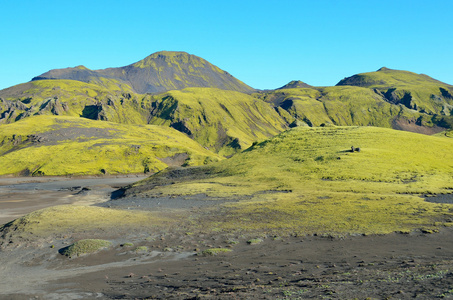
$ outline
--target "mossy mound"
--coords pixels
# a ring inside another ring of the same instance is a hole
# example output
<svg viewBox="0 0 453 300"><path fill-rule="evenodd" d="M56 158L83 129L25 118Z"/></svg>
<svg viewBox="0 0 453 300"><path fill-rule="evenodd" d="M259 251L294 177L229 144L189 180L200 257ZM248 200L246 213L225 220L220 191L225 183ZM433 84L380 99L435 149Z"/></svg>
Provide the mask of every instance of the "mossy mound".
<svg viewBox="0 0 453 300"><path fill-rule="evenodd" d="M113 244L109 241L100 239L85 239L76 242L67 247L60 250L60 254L67 256L71 258L86 255L91 254L103 249L110 247Z"/></svg>
<svg viewBox="0 0 453 300"><path fill-rule="evenodd" d="M231 249L223 248L212 248L204 250L200 253L203 256L216 256L222 253L227 253L232 251Z"/></svg>

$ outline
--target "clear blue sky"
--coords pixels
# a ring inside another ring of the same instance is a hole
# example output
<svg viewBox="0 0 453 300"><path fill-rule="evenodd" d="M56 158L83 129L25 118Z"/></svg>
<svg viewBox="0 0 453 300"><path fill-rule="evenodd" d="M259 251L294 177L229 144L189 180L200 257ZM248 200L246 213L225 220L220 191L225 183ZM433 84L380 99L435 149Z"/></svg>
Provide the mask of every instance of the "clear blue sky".
<svg viewBox="0 0 453 300"><path fill-rule="evenodd" d="M319 86L334 85L345 77L364 72L374 71L383 66L425 74L453 85L453 1L447 0L387 0L373 1L369 0L253 1L217 1L213 0L151 1L128 0L48 1L0 0L0 89L24 82L51 69L83 65L91 69L126 66L160 50L183 51L202 57L255 88L264 89L278 88L292 80L301 80L309 84Z"/></svg>

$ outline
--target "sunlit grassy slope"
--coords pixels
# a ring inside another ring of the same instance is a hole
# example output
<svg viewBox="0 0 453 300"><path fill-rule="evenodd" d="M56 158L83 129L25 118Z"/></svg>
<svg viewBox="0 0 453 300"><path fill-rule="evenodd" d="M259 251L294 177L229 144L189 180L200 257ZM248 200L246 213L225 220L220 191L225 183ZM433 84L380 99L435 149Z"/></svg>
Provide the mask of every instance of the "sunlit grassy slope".
<svg viewBox="0 0 453 300"><path fill-rule="evenodd" d="M126 85L122 85L118 86L114 80L105 80L104 86L72 80L40 80L22 84L0 91L0 123L11 123L35 115L62 115L109 121L128 124L146 124L149 113L149 101L146 101L146 95L141 95L133 94L130 87Z"/></svg>
<svg viewBox="0 0 453 300"><path fill-rule="evenodd" d="M423 126L427 129L431 128L436 125L445 126L450 126L447 124L443 124L440 118L432 115L424 114L400 104L391 103L382 95L369 88L353 86L337 86L333 87L321 87L305 88L283 89L255 95L267 102L273 103L277 108L282 117L286 119L288 123L293 124L300 123L311 126L319 126L323 124L332 124L342 126L358 125L363 126L374 126L390 128L395 128L395 121L415 124L412 126Z"/></svg>
<svg viewBox="0 0 453 300"><path fill-rule="evenodd" d="M169 165L201 165L222 158L207 150L181 132L171 128L153 125L126 125L101 121L95 121L82 118L55 116L35 116L10 124L0 125L0 175L10 174L19 175L75 175L155 172L165 168Z"/></svg>
<svg viewBox="0 0 453 300"><path fill-rule="evenodd" d="M426 229L435 227L452 214L450 206L425 202L419 195L438 193L450 193L453 188L453 140L449 138L428 136L376 127L331 127L317 128L299 127L287 131L267 141L255 145L245 152L210 166L185 171L188 175L178 180L171 176L175 184L168 186L159 186L159 179L168 175L171 170L166 170L139 183L127 193L149 196L156 194L187 194L196 195L202 193L215 197L238 199L242 201L227 205L226 214L214 217L209 226L225 230L244 230L287 231L305 233L383 233L395 231L408 231L418 228ZM351 146L360 147L360 152L350 152Z"/></svg>
<svg viewBox="0 0 453 300"><path fill-rule="evenodd" d="M172 91L152 98L156 101L151 105L155 108L149 123L170 126L186 133L202 145L223 155L229 155L248 147L255 141L263 140L282 132L286 127L286 123L270 105L249 95L243 93L210 88L190 88L179 91Z"/></svg>
<svg viewBox="0 0 453 300"><path fill-rule="evenodd" d="M406 106L406 107L431 114L450 115L453 108L453 86L434 79L426 75L406 71L387 69L389 68L382 68L375 72L361 73L341 80L337 85L351 85L369 88L380 92L390 103L400 103Z"/></svg>
<svg viewBox="0 0 453 300"><path fill-rule="evenodd" d="M122 90L114 84L109 88L99 85L72 80L38 80L0 91L0 123L10 123L36 115L55 115L81 117L127 124L146 124L150 123L172 127L187 134L192 138L204 146L223 155L230 155L250 146L254 141L266 139L284 130L287 125L285 121L269 104L244 93L213 88L190 88L179 91L172 91L157 95L143 95L132 93L126 86Z"/></svg>

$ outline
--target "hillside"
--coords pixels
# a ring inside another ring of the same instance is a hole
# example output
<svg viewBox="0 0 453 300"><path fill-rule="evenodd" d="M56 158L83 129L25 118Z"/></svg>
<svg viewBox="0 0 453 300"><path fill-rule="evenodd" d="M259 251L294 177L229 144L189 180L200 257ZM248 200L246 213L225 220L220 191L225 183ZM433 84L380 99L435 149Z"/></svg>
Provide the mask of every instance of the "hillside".
<svg viewBox="0 0 453 300"><path fill-rule="evenodd" d="M279 133L286 129L286 123L270 105L246 94L237 92L204 88L190 88L180 91L173 91L153 97L150 124L167 125L187 134L202 145L222 155L230 155L248 148L253 142L266 139Z"/></svg>
<svg viewBox="0 0 453 300"><path fill-rule="evenodd" d="M115 89L115 85L109 88L94 84L71 80L40 80L19 85L0 91L0 123L10 123L36 115L55 115L70 116L128 124L154 124L172 127L190 136L202 145L225 155L230 155L248 147L255 141L265 139L281 132L286 128L286 123L275 111L270 105L243 93L212 88L190 88L180 91L173 91L156 95L144 95L125 90Z"/></svg>
<svg viewBox="0 0 453 300"><path fill-rule="evenodd" d="M80 117L96 120L103 120L128 124L142 124L146 123L149 112L149 103L147 111L144 100L145 96L135 94L125 84L121 87L110 81L106 81L104 86L72 80L40 80L17 85L0 91L0 124L5 123L10 123L36 115L60 115Z"/></svg>
<svg viewBox="0 0 453 300"><path fill-rule="evenodd" d="M170 90L174 90L183 89L189 87L212 87L221 89L238 91L243 92L250 92L254 89L245 84L226 72L199 57L183 52L162 51L154 53L142 60L124 67L103 69L104 70L91 70L83 66L61 69L54 69L33 78L33 80L58 79L67 79L103 85L107 82L115 81L118 86L125 84L130 86L133 91L140 94L151 93L161 93Z"/></svg>
<svg viewBox="0 0 453 300"><path fill-rule="evenodd" d="M171 128L153 125L124 125L110 122L94 121L82 118L55 116L35 116L11 124L1 125L0 136L0 175L8 174L25 176L62 175L88 175L140 173L155 172L171 166L185 166L202 165L222 158L207 150L183 134Z"/></svg>
<svg viewBox="0 0 453 300"><path fill-rule="evenodd" d="M299 127L287 131L269 140L256 144L250 149L229 159L209 166L182 170L166 170L140 182L126 192L127 196L146 198L204 194L215 199L233 199L240 202L228 204L220 215L214 216L209 224L221 230L262 230L266 232L286 230L304 233L380 233L396 231L408 231L418 228L431 228L452 214L448 207L424 201L420 196L426 194L451 193L453 169L452 139L417 134L389 129L372 127ZM352 153L351 146L360 147L361 151ZM170 187L164 184L170 177L173 183Z"/></svg>
<svg viewBox="0 0 453 300"><path fill-rule="evenodd" d="M444 84L425 75L383 68L376 72L359 74L343 80L335 87L312 87L300 81L293 81L277 90L255 92L251 94L236 91L225 83L220 88L214 71L219 69L200 58L183 52L158 52L141 61L126 67L92 71L82 66L66 69L54 70L34 81L14 86L0 91L0 123L11 123L37 115L50 115L69 116L127 124L155 124L171 127L185 134L210 150L227 157L245 149L255 142L274 136L289 127L302 126L377 126L427 134L434 134L453 127L453 117L450 110L453 106L452 86ZM158 94L144 94L136 93L144 86L130 78L149 79L154 69L181 77L176 71L186 73L188 85L174 85L172 80L165 80L173 90ZM195 73L207 80L203 83L194 79ZM211 86L179 89L192 84L200 86ZM239 88L239 83L237 90L252 90ZM47 78L66 78L43 80ZM205 74L206 69L212 70Z"/></svg>
<svg viewBox="0 0 453 300"><path fill-rule="evenodd" d="M293 81L277 90L253 94L261 99L274 105L281 115L292 126L303 125L316 126L332 124L342 126L346 125L375 126L384 127L426 134L433 134L444 130L453 126L453 118L451 114L453 107L453 86L438 81L426 75L403 71L382 68L376 72L364 73L345 78L334 87L315 87L305 86L299 82Z"/></svg>
<svg viewBox="0 0 453 300"><path fill-rule="evenodd" d="M395 70L386 68L382 68L375 72L363 73L343 79L336 86L343 86L347 85L364 87L372 89L390 103L395 104L401 104L411 109L424 113L432 115L434 114L450 116L453 110L453 86L439 81L423 74L418 74L406 71Z"/></svg>
<svg viewBox="0 0 453 300"><path fill-rule="evenodd" d="M298 126L323 126L327 125L348 126L356 125L365 126L375 126L428 134L432 134L442 131L451 126L441 117L425 114L408 108L401 104L389 103L383 96L368 88L349 86L337 86L333 87L322 87L282 89L254 95L265 101L272 104L291 127Z"/></svg>

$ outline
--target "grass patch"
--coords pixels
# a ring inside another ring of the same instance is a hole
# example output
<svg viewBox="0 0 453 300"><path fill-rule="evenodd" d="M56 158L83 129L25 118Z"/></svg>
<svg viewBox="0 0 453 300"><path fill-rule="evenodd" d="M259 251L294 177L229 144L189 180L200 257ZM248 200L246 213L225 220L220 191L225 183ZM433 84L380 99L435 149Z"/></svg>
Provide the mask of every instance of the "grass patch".
<svg viewBox="0 0 453 300"><path fill-rule="evenodd" d="M137 247L134 251L137 253L145 253L149 252L149 248L146 246L141 246Z"/></svg>
<svg viewBox="0 0 453 300"><path fill-rule="evenodd" d="M71 258L80 256L90 254L109 247L113 244L109 241L100 239L85 239L76 242L69 246L60 250L60 253Z"/></svg>
<svg viewBox="0 0 453 300"><path fill-rule="evenodd" d="M252 245L258 244L263 242L264 241L260 238L253 238L255 239L251 239L247 241L247 244Z"/></svg>
<svg viewBox="0 0 453 300"><path fill-rule="evenodd" d="M201 255L204 256L216 256L222 253L227 253L232 251L231 249L223 248L210 248L212 249L207 249L201 252Z"/></svg>

